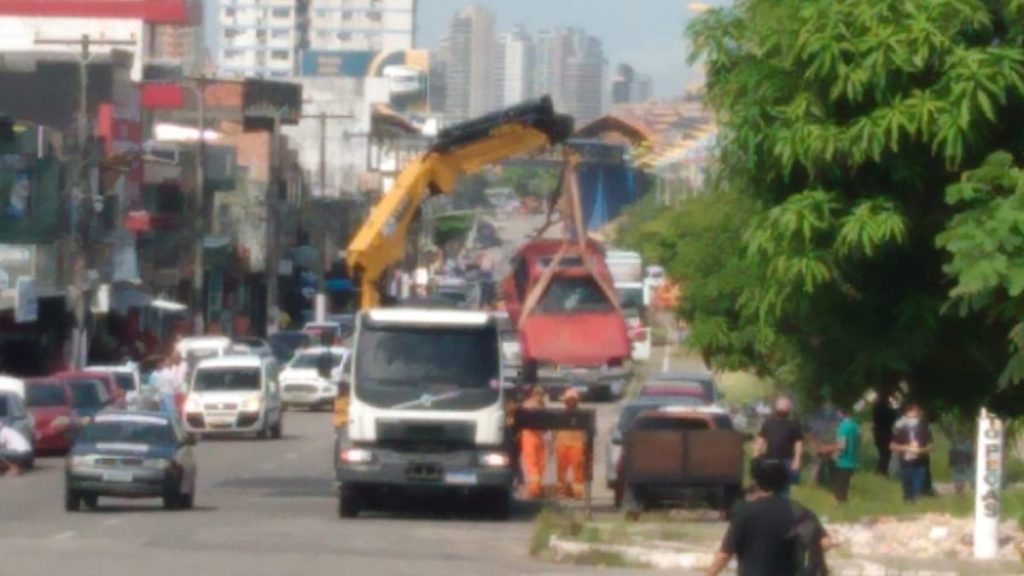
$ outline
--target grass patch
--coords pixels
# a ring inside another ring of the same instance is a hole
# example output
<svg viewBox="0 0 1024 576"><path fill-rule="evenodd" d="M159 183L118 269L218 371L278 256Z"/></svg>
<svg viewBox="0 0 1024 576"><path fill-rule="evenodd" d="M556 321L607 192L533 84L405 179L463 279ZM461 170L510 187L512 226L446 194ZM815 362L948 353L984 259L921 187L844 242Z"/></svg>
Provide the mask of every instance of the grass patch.
<svg viewBox="0 0 1024 576"><path fill-rule="evenodd" d="M725 395L724 401L733 406L743 406L763 400L770 400L775 393L775 387L771 381L759 378L755 375L747 372L727 372L720 374L718 379L719 387Z"/></svg>
<svg viewBox="0 0 1024 576"><path fill-rule="evenodd" d="M842 505L836 503L830 491L816 486L803 485L795 487L792 491L793 498L812 509L821 517L825 517L831 522L850 523L872 518L910 516L932 513L947 514L957 517L970 517L974 511L974 499L973 494L924 498L912 504L903 503L900 482L862 471L854 476L851 487L850 501ZM1002 518L1017 519L1024 516L1024 490L1009 490L1002 493Z"/></svg>

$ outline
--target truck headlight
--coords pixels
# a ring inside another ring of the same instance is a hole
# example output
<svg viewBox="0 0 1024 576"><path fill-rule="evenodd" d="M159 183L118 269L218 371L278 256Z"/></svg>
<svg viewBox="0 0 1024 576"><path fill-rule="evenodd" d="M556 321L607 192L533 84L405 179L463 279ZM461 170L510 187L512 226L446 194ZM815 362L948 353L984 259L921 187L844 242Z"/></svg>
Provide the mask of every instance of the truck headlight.
<svg viewBox="0 0 1024 576"><path fill-rule="evenodd" d="M503 452L489 452L480 455L479 461L482 466L490 468L504 468L509 466L510 462L508 455Z"/></svg>
<svg viewBox="0 0 1024 576"><path fill-rule="evenodd" d="M371 450L360 448L348 448L340 451L339 456L340 461L346 463L368 463L373 461L373 454Z"/></svg>
<svg viewBox="0 0 1024 576"><path fill-rule="evenodd" d="M254 396L247 399L243 402L241 406L241 410L247 412L257 412L261 409L262 405L262 398L258 396Z"/></svg>

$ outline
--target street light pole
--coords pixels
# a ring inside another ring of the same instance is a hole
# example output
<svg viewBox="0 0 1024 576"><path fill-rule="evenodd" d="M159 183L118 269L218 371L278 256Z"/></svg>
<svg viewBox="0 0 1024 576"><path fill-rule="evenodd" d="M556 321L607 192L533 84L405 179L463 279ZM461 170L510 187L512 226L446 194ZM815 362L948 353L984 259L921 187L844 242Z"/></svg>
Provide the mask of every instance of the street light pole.
<svg viewBox="0 0 1024 576"><path fill-rule="evenodd" d="M206 76L201 76L192 80L196 83L190 87L195 91L197 100L198 126L199 133L196 164L196 205L194 259L192 285L193 331L194 335L204 334L205 313L206 307L204 289L205 264L204 259L206 233L210 230L210 221L212 213L208 205L212 204L207 197L205 172L206 154L206 138L207 124L205 98Z"/></svg>

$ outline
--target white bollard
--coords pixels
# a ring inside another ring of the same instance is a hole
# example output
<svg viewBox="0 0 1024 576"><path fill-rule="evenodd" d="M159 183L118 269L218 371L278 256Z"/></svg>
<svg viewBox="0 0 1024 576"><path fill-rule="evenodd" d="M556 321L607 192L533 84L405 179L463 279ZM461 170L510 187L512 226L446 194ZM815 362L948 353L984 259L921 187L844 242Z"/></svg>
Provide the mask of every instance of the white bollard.
<svg viewBox="0 0 1024 576"><path fill-rule="evenodd" d="M1004 448L1003 443L1004 436L1003 423L995 416L982 409L978 422L978 433L976 453L975 513L974 536L974 557L978 559L995 559L998 554L998 529L1000 514L1000 493L1002 488Z"/></svg>
<svg viewBox="0 0 1024 576"><path fill-rule="evenodd" d="M327 301L327 296L323 293L317 293L315 297L315 318L317 322L322 322L326 321Z"/></svg>

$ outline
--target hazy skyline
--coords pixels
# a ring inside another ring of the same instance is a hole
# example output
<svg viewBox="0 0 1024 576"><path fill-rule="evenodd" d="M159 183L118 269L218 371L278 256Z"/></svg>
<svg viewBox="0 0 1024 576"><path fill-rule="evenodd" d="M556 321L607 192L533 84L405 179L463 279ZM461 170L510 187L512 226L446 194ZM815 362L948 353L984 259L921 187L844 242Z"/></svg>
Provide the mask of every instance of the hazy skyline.
<svg viewBox="0 0 1024 576"><path fill-rule="evenodd" d="M436 49L455 13L472 4L483 6L495 13L496 33L508 32L520 23L533 35L544 28L563 27L579 27L602 40L611 75L618 63L629 63L641 73L650 74L654 80L655 94L661 98L681 94L685 87L700 80L700 73L689 68L686 62L688 45L683 36L684 28L697 10L707 6L725 4L728 0L712 0L688 3L681 0L524 0L418 0L417 43L419 48ZM218 24L217 11L218 1L206 2L209 39L216 39Z"/></svg>

